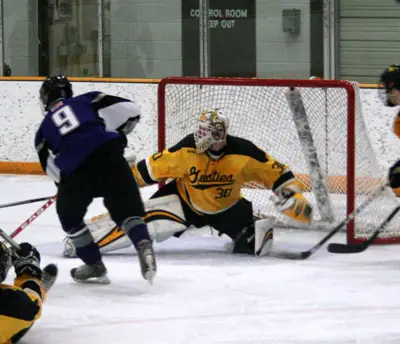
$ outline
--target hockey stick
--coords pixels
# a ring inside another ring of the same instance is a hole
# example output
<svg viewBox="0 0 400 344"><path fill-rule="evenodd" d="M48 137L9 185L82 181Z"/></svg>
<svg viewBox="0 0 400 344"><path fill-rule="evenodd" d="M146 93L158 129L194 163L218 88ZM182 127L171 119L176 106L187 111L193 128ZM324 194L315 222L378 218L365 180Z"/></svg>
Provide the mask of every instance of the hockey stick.
<svg viewBox="0 0 400 344"><path fill-rule="evenodd" d="M11 203L4 204L0 205L0 208L5 208L10 207L27 204L43 201L48 200L54 197L55 196L46 196L48 197L44 197L22 201Z"/></svg>
<svg viewBox="0 0 400 344"><path fill-rule="evenodd" d="M295 124L302 151L309 170L310 179L317 206L322 219L327 222L332 222L334 218L332 205L330 201L327 184L323 175L321 165L319 159L315 142L313 136L308 117L300 90L296 88L292 88L285 94L292 114L292 118Z"/></svg>
<svg viewBox="0 0 400 344"><path fill-rule="evenodd" d="M20 246L7 234L1 229L0 230L0 237L1 237L14 248L18 250L20 249Z"/></svg>
<svg viewBox="0 0 400 344"><path fill-rule="evenodd" d="M327 241L337 233L345 226L350 222L372 202L376 198L382 194L389 185L389 182L387 182L378 188L357 208L351 213L341 222L335 227L324 237L315 245L310 249L306 251L299 252L281 251L272 251L271 254L272 255L279 258L286 258L290 259L303 260L308 258L324 245Z"/></svg>
<svg viewBox="0 0 400 344"><path fill-rule="evenodd" d="M33 214L15 230L10 234L10 237L13 238L16 236L30 224L40 215L56 201L56 196L53 196L43 205Z"/></svg>
<svg viewBox="0 0 400 344"><path fill-rule="evenodd" d="M393 218L400 210L400 206L397 206L390 214L381 224L374 232L370 238L366 241L364 243L349 245L338 243L332 243L328 245L328 251L332 253L346 254L349 253L359 253L364 251L373 243L376 238L385 228L390 222Z"/></svg>

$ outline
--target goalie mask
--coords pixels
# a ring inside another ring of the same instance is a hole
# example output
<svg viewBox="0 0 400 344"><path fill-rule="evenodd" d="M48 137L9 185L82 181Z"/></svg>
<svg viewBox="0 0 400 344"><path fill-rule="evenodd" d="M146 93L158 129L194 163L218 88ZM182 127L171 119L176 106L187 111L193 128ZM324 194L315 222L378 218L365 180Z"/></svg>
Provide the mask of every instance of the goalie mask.
<svg viewBox="0 0 400 344"><path fill-rule="evenodd" d="M9 250L3 242L0 242L0 283L4 281L7 276L9 270L11 266L11 255Z"/></svg>
<svg viewBox="0 0 400 344"><path fill-rule="evenodd" d="M392 91L396 90L400 90L400 65L393 64L384 70L380 77L379 96L383 103L387 106L392 107L397 105L396 94Z"/></svg>
<svg viewBox="0 0 400 344"><path fill-rule="evenodd" d="M200 117L195 126L194 136L197 154L204 152L216 143L225 142L228 133L229 123L228 119L220 110L216 109L209 110L203 111Z"/></svg>

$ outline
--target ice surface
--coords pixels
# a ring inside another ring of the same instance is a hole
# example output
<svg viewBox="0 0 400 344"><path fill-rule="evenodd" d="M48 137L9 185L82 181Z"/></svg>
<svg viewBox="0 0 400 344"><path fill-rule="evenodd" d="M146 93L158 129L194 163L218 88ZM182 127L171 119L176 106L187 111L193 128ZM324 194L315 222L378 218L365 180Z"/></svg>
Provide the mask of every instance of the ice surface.
<svg viewBox="0 0 400 344"><path fill-rule="evenodd" d="M267 257L259 258L232 255L224 249L224 239L205 235L200 237L187 236L157 244L159 272L152 287L140 277L138 261L132 248L104 257L113 284L107 286L83 285L72 282L68 270L81 263L76 259L65 259L60 256L63 235L53 205L18 236L18 241L29 241L36 245L42 254L43 265L53 261L59 266L60 276L47 298L42 317L21 342L27 344L132 343L136 344L169 343L232 343L239 344L262 343L308 344L369 343L400 343L400 250L398 246L374 247L360 254L348 255L333 255L322 249L306 261L294 261ZM49 195L55 192L55 186L46 177L32 177L0 176L0 204ZM308 249L321 237L322 233L297 232L280 230L275 232L275 245L299 250ZM0 210L0 227L10 233L42 204L37 203ZM104 210L101 203L96 201L89 209L89 215L95 215ZM333 241L344 240L343 235L338 235ZM11 272L7 280L11 281L14 276Z"/></svg>

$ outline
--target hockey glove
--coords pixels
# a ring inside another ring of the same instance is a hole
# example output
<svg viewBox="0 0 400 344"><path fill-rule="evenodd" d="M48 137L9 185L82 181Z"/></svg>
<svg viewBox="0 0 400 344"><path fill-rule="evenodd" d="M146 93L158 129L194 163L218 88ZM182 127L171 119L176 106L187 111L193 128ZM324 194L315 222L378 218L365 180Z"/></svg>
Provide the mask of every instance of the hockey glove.
<svg viewBox="0 0 400 344"><path fill-rule="evenodd" d="M391 188L396 188L400 187L400 161L399 159L389 170L389 174L388 179L389 179Z"/></svg>
<svg viewBox="0 0 400 344"><path fill-rule="evenodd" d="M40 279L42 272L40 268L40 255L36 248L32 245L26 242L20 244L20 250L12 249L12 262L15 269L16 276L26 275Z"/></svg>
<svg viewBox="0 0 400 344"><path fill-rule="evenodd" d="M309 202L301 192L297 192L294 188L283 186L276 194L274 199L277 210L290 218L295 220L304 224L310 224L312 219L312 207Z"/></svg>

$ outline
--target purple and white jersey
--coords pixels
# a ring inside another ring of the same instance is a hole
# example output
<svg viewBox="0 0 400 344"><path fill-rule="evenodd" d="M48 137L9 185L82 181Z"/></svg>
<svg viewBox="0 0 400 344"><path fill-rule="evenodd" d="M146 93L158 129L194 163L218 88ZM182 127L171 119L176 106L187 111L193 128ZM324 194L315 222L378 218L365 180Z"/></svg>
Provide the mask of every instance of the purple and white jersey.
<svg viewBox="0 0 400 344"><path fill-rule="evenodd" d="M140 110L136 103L127 99L109 95L99 92L91 92L60 101L46 114L36 134L35 145L43 171L56 182L60 182L60 174L69 175L96 149L108 141L119 138L130 133L140 119Z"/></svg>

